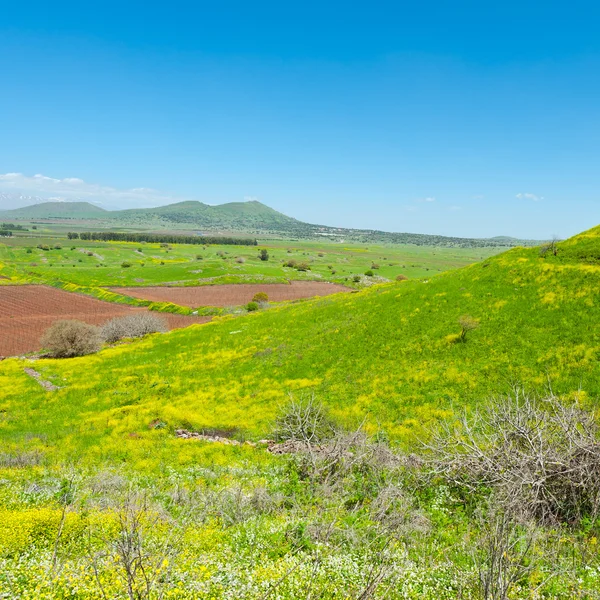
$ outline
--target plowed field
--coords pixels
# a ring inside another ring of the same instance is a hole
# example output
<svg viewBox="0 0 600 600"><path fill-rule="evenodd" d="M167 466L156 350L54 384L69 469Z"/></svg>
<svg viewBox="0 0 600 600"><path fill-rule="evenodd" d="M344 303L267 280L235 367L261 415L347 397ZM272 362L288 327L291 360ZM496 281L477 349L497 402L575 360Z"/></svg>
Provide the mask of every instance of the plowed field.
<svg viewBox="0 0 600 600"><path fill-rule="evenodd" d="M213 306L236 306L245 304L251 301L254 295L259 292L266 292L270 301L277 301L294 300L319 296L324 296L344 291L350 291L346 286L324 282L302 281L294 281L289 284L239 284L213 285L194 287L142 287L116 288L112 290L131 297L156 301L165 301L188 307Z"/></svg>
<svg viewBox="0 0 600 600"><path fill-rule="evenodd" d="M146 310L145 308L139 308L105 302L82 295L65 292L51 287L36 285L27 285L23 286L0 286L0 356L12 356L40 349L40 339L45 330L55 321L65 319L76 319L87 323L99 325L115 317L122 316ZM209 321L210 317L192 317L155 312L166 320L170 329L185 327L194 323L201 323Z"/></svg>

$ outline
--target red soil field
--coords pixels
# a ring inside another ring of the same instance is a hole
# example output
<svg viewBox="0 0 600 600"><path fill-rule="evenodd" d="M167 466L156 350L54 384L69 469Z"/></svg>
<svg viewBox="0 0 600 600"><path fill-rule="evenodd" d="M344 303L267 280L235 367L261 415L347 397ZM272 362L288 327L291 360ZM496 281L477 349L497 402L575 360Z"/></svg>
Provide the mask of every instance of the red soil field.
<svg viewBox="0 0 600 600"><path fill-rule="evenodd" d="M259 292L267 293L270 301L277 301L294 300L319 296L324 296L350 290L345 286L323 282L305 281L294 281L289 284L237 284L215 285L192 287L145 287L113 288L113 291L132 297L154 301L172 302L181 306L193 307L208 306L236 306L245 304L251 301L254 295Z"/></svg>
<svg viewBox="0 0 600 600"><path fill-rule="evenodd" d="M70 293L47 286L34 285L0 286L0 356L11 356L40 350L40 339L46 329L56 320L73 319L96 325L100 325L113 318L147 310L143 308L139 308L105 302L79 294ZM180 328L196 323L203 323L209 321L210 317L199 317L154 313L165 319L170 329Z"/></svg>

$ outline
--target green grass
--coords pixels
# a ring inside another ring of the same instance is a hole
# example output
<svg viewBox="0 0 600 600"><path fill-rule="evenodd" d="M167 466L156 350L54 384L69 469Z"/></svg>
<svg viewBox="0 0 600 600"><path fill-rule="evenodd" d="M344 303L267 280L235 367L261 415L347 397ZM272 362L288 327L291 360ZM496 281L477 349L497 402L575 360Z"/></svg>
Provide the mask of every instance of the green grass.
<svg viewBox="0 0 600 600"><path fill-rule="evenodd" d="M399 273L414 278L430 276L443 271L460 267L496 254L499 249L454 249L411 246L380 246L342 245L323 242L261 242L259 247L208 246L174 245L164 248L157 244L111 243L71 241L56 237L43 238L16 236L0 245L0 263L18 271L22 277L61 281L89 287L154 285L167 283L174 285L196 285L218 282L284 282L291 279L317 279L351 284L353 275L363 275L374 263L380 267L373 270L375 275L387 279L394 279ZM291 260L308 263L311 271L303 272L282 265ZM268 262L257 259L259 248L267 248L270 256ZM35 247L40 243L52 249L45 251ZM131 267L123 268L122 263L129 263ZM53 249L58 243L63 249Z"/></svg>
<svg viewBox="0 0 600 600"><path fill-rule="evenodd" d="M454 271L368 289L274 308L242 317L221 319L109 349L92 356L66 360L7 360L0 362L0 441L6 454L40 453L42 465L1 470L0 496L6 501L0 547L4 585L20 586L22 597L100 597L82 549L77 546L79 521L114 518L93 503L91 511L73 508L63 569L53 582L49 566L60 520L56 491L73 468L79 477L123 475L133 485L147 489L171 510L176 510L171 499L175 489L216 490L221 505L240 488L249 498L258 488L283 499L274 510L262 509L230 522L222 509L195 523L177 560L177 580L169 583L169 597L260 598L276 584L281 598L302 598L308 581L314 581L324 599L357 596L382 555L378 541L393 540L385 551L399 572L388 597L419 599L477 598L472 540L479 534L467 501L445 485L420 486L415 501L427 522L427 532L397 537L372 522L373 487L395 484L412 494L411 482L391 478L376 483L368 470L353 473L345 500L310 489L301 477L302 466L258 448L194 442L175 438L173 429L234 429L239 440L270 436L275 415L290 397L313 394L327 405L336 419L352 428L363 422L367 433L385 433L395 445L414 451L416 438L427 434L427 428L465 406L470 411L516 385L541 392L550 384L556 395L595 407L600 393L600 346L598 290L600 286L600 227L559 245L558 255L541 256L538 249L516 249ZM596 548L598 525L591 522L580 530L548 529L535 552L546 558L558 548L562 572L544 585L545 598L593 598L600 585ZM315 258L315 271L330 262L347 260L354 267L384 257L396 261L407 249L326 248L326 257L317 257L322 245L292 245L294 256ZM526 599L557 564L544 558L538 568L514 587L511 598ZM469 315L481 323L462 343L457 342L460 316ZM31 365L61 390L46 393L23 369ZM339 544L315 542L314 531L325 524L342 540ZM115 597L125 597L109 561L101 569ZM96 246L117 262L133 250L124 245ZM19 262L23 247L5 247L0 263ZM262 276L275 276L276 264L243 264L244 269L256 266ZM439 269L462 256L435 253ZM271 253L287 258L287 245L273 245ZM221 258L206 257L207 264L220 265ZM355 498L366 498L358 510Z"/></svg>

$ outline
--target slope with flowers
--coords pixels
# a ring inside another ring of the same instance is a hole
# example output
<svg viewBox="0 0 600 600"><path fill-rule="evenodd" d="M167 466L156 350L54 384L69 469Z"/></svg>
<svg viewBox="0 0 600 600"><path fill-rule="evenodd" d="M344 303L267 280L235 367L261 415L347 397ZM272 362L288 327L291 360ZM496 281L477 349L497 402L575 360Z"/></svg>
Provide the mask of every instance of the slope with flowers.
<svg viewBox="0 0 600 600"><path fill-rule="evenodd" d="M292 306L274 308L241 318L223 318L212 323L149 338L133 344L106 349L98 355L65 361L40 360L35 368L62 389L49 395L22 372L26 364L14 359L0 364L0 377L12 384L2 387L2 409L12 416L2 423L3 440L20 443L25 432L44 432L51 447L66 447L60 440L71 437L67 448L80 448L93 440L94 448L103 438L135 434L133 445L147 438L168 437L175 427L235 430L249 437L265 436L278 406L291 394L314 393L347 423L366 421L367 427L384 429L391 438L408 440L432 420L445 417L458 405L475 405L493 393L501 393L516 384L537 389L550 385L559 393L594 398L600 390L600 333L598 329L600 276L600 227L558 245L556 254L537 249L515 249L472 266L424 280L384 285L353 294L343 294ZM463 343L457 342L460 316L469 315L481 323ZM148 430L148 424L158 419L168 426L159 433ZM29 419L34 406L38 419Z"/></svg>

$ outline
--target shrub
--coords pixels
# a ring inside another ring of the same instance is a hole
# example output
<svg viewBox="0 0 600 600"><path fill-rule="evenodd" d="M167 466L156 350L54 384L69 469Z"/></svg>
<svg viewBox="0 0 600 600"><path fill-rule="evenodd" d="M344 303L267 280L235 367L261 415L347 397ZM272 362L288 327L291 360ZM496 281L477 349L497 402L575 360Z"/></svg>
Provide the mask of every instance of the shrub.
<svg viewBox="0 0 600 600"><path fill-rule="evenodd" d="M309 264L305 262L302 262L297 264L296 269L299 271L305 272L311 270L311 268Z"/></svg>
<svg viewBox="0 0 600 600"><path fill-rule="evenodd" d="M376 270L380 268L380 265L377 263L372 263L371 268L372 269Z"/></svg>
<svg viewBox="0 0 600 600"><path fill-rule="evenodd" d="M269 255L267 250L265 249L261 249L259 255L259 259L262 261L268 261L269 259Z"/></svg>
<svg viewBox="0 0 600 600"><path fill-rule="evenodd" d="M321 443L334 437L338 430L323 404L316 401L314 395L297 400L292 397L290 403L281 410L276 420L274 434L275 439L279 441L296 441L310 444Z"/></svg>
<svg viewBox="0 0 600 600"><path fill-rule="evenodd" d="M127 262L123 262L121 265L122 268L127 268L131 267L131 263Z"/></svg>
<svg viewBox="0 0 600 600"><path fill-rule="evenodd" d="M360 275L354 275L353 278L353 282L355 283L359 283L361 279Z"/></svg>
<svg viewBox="0 0 600 600"><path fill-rule="evenodd" d="M373 271L372 270L369 270L365 271L365 276L369 277L373 277L374 275Z"/></svg>
<svg viewBox="0 0 600 600"><path fill-rule="evenodd" d="M91 354L99 351L102 346L102 336L98 327L82 322L74 320L63 320L55 322L49 329L48 327L41 340L42 347L48 350L48 354L52 357L57 358L64 358L80 356Z"/></svg>
<svg viewBox="0 0 600 600"><path fill-rule="evenodd" d="M263 292L257 292L252 299L253 302L260 303L267 303L269 300L267 293Z"/></svg>
<svg viewBox="0 0 600 600"><path fill-rule="evenodd" d="M62 246L60 244L56 244L54 247L54 249L60 250L61 248L62 250Z"/></svg>
<svg viewBox="0 0 600 600"><path fill-rule="evenodd" d="M407 276L403 274L400 274L396 276L396 281L404 281L408 280L408 278Z"/></svg>
<svg viewBox="0 0 600 600"><path fill-rule="evenodd" d="M196 260L203 260L203 256L201 255L196 255Z"/></svg>
<svg viewBox="0 0 600 600"><path fill-rule="evenodd" d="M245 258L243 257L237 257L236 259L236 263L240 264L244 264L245 262Z"/></svg>
<svg viewBox="0 0 600 600"><path fill-rule="evenodd" d="M587 519L595 520L600 514L600 430L596 414L552 395L540 400L516 392L513 396L497 400L472 416L463 415L455 426L445 426L443 431L434 436L435 469L433 471L468 494L481 490L492 489L503 510L512 515L530 517L544 524L566 523L576 525Z"/></svg>
<svg viewBox="0 0 600 600"><path fill-rule="evenodd" d="M478 328L479 326L479 321L476 319L468 315L464 315L459 318L458 323L461 328L461 332L459 334L459 342L466 342L467 333Z"/></svg>
<svg viewBox="0 0 600 600"><path fill-rule="evenodd" d="M26 251L26 253L30 254L32 253L32 249L30 248L29 247Z"/></svg>
<svg viewBox="0 0 600 600"><path fill-rule="evenodd" d="M259 304L253 300L246 305L246 310L249 312L253 312L258 310L259 308Z"/></svg>
<svg viewBox="0 0 600 600"><path fill-rule="evenodd" d="M292 259L288 261L283 265L286 267L292 268L296 268L297 264L297 261L293 259Z"/></svg>
<svg viewBox="0 0 600 600"><path fill-rule="evenodd" d="M168 328L164 319L149 312L141 312L139 313L115 318L109 321L102 326L102 336L106 342L113 343L123 338L131 338L140 337L152 333L167 332Z"/></svg>

